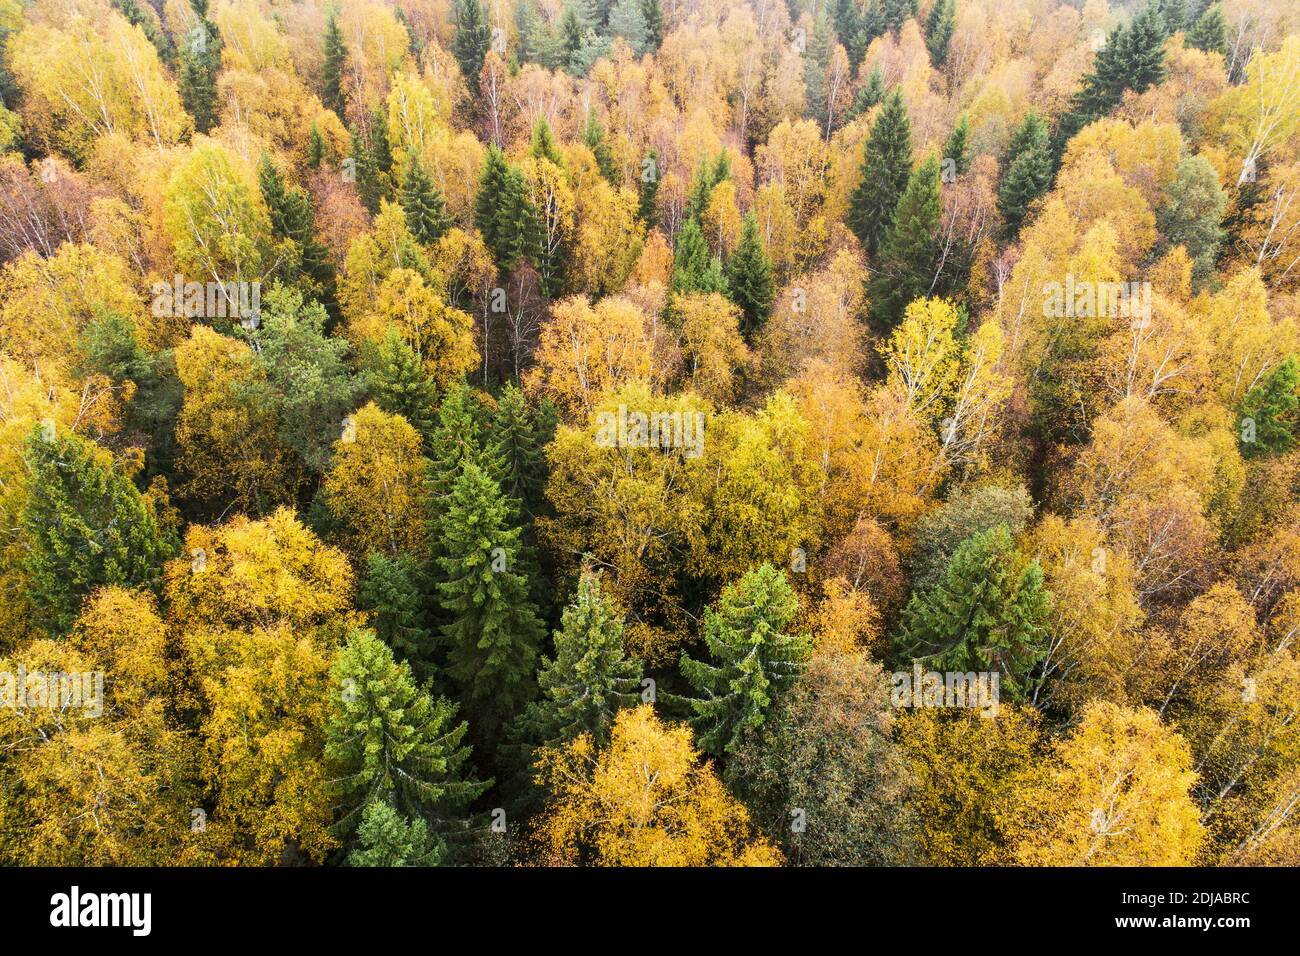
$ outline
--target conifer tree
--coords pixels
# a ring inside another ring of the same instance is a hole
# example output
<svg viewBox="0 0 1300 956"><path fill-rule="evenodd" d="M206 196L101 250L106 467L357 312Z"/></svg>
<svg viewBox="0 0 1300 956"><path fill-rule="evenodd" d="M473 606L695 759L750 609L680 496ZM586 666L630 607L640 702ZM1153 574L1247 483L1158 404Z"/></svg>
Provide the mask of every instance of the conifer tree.
<svg viewBox="0 0 1300 956"><path fill-rule="evenodd" d="M322 305L295 288L275 283L264 297L261 326L253 337L256 344L255 361L262 374L245 387L249 402L270 412L276 420L280 442L294 451L309 470L322 474L329 466L333 445L338 437L338 424L355 405L363 384L352 376L347 360L349 346L346 340L326 333L327 313Z"/></svg>
<svg viewBox="0 0 1300 956"><path fill-rule="evenodd" d="M365 352L365 380L370 396L383 411L401 416L419 432L427 448L435 430L437 399L435 384L424 369L423 364L410 346L395 329L389 329L383 340Z"/></svg>
<svg viewBox="0 0 1300 956"><path fill-rule="evenodd" d="M560 151L553 132L545 117L539 117L534 126L530 144L530 154L536 158L545 159L562 169L566 166Z"/></svg>
<svg viewBox="0 0 1300 956"><path fill-rule="evenodd" d="M512 383L504 387L498 399L491 423L493 455L501 460L503 471L501 489L508 499L518 502L524 515L536 515L541 508L546 477L546 465L533 417L525 404L523 392Z"/></svg>
<svg viewBox="0 0 1300 956"><path fill-rule="evenodd" d="M1014 134L1005 159L1005 170L998 192L998 209L1003 219L1007 237L1012 238L1017 236L1033 202L1048 191L1052 183L1053 168L1048 130L1045 124L1035 111L1030 110Z"/></svg>
<svg viewBox="0 0 1300 956"><path fill-rule="evenodd" d="M480 0L453 0L455 27L452 51L461 69L462 75L471 93L476 96L479 90L479 76L485 56L491 41L491 33L486 12Z"/></svg>
<svg viewBox="0 0 1300 956"><path fill-rule="evenodd" d="M451 491L466 463L474 463L499 484L504 478L504 463L496 450L481 440L478 402L466 384L459 383L448 391L438 409L437 420L429 444L428 488L430 495L431 519L430 531L435 555L442 536L442 521L446 514Z"/></svg>
<svg viewBox="0 0 1300 956"><path fill-rule="evenodd" d="M554 633L555 658L543 659L537 681L544 697L529 704L519 720L521 735L539 745L550 746L570 741L583 734L591 734L598 747L606 744L618 709L638 704L643 666L638 659L626 655L623 642L624 624L602 591L600 574L584 570L574 599L563 611L560 629Z"/></svg>
<svg viewBox="0 0 1300 956"><path fill-rule="evenodd" d="M690 701L700 748L719 756L731 751L744 730L761 727L774 698L789 688L799 674L810 647L806 636L783 633L798 610L798 600L782 572L765 563L724 588L716 608L706 609L702 633L714 664L697 661L684 652L679 660L683 675L701 697Z"/></svg>
<svg viewBox="0 0 1300 956"><path fill-rule="evenodd" d="M845 116L845 121L848 122L867 112L872 108L883 101L888 92L885 83L880 67L875 67L868 76L867 81L857 92Z"/></svg>
<svg viewBox="0 0 1300 956"><path fill-rule="evenodd" d="M805 94L808 114L817 121L825 136L829 137L829 118L827 110L826 74L834 47L835 41L831 20L825 8L821 9L814 22L812 35L808 42L804 58L804 76Z"/></svg>
<svg viewBox="0 0 1300 956"><path fill-rule="evenodd" d="M920 660L928 669L962 672L1000 672L1000 693L1012 701L1023 700L1029 687L1031 673L1045 653L1051 599L1037 561L1026 561L1019 553L1005 524L967 538L956 550L941 582L925 593L914 595L904 611L898 648L904 656Z"/></svg>
<svg viewBox="0 0 1300 956"><path fill-rule="evenodd" d="M520 530L511 526L511 508L496 482L475 463L465 462L451 489L441 535L438 591L442 610L449 620L441 630L447 650L447 673L456 683L476 720L480 739L495 740L501 728L530 698L532 682L543 628L530 601L528 581L518 571Z"/></svg>
<svg viewBox="0 0 1300 956"><path fill-rule="evenodd" d="M317 125L313 123L310 129L308 147L308 167L312 169L319 169L326 157L327 147L324 139Z"/></svg>
<svg viewBox="0 0 1300 956"><path fill-rule="evenodd" d="M1207 52L1217 52L1226 57L1228 52L1226 27L1221 4L1213 2L1201 15L1186 35L1186 42L1188 46Z"/></svg>
<svg viewBox="0 0 1300 956"><path fill-rule="evenodd" d="M431 832L423 819L408 820L386 803L377 801L369 804L363 812L356 836L356 845L347 856L347 865L354 867L431 867L441 865L446 855L445 844Z"/></svg>
<svg viewBox="0 0 1300 956"><path fill-rule="evenodd" d="M347 55L347 51L342 32L338 22L336 11L332 10L327 20L323 43L324 53L321 76L322 102L326 108L332 110L340 117L345 116L346 106L343 89L343 77Z"/></svg>
<svg viewBox="0 0 1300 956"><path fill-rule="evenodd" d="M704 213L713 190L719 183L730 177L730 160L727 151L722 149L714 161L703 160L697 165L684 213L684 219L698 219Z"/></svg>
<svg viewBox="0 0 1300 956"><path fill-rule="evenodd" d="M592 152L601 175L614 186L619 186L619 172L604 136L604 130L594 110L589 110L584 124L583 142Z"/></svg>
<svg viewBox="0 0 1300 956"><path fill-rule="evenodd" d="M756 215L751 211L744 220L741 238L726 264L725 277L729 297L742 311L741 333L750 341L766 322L770 314L774 293L772 267L761 238Z"/></svg>
<svg viewBox="0 0 1300 956"><path fill-rule="evenodd" d="M955 0L935 0L926 22L926 45L935 68L944 66L955 24Z"/></svg>
<svg viewBox="0 0 1300 956"><path fill-rule="evenodd" d="M510 269L526 249L526 227L533 214L528 207L525 187L521 174L507 163L503 152L495 146L490 145L475 200L474 216L476 225L493 256L498 269L504 272Z"/></svg>
<svg viewBox="0 0 1300 956"><path fill-rule="evenodd" d="M852 194L846 222L871 256L876 254L892 221L894 212L907 184L912 165L911 133L907 110L900 93L896 90L888 96L865 145L860 182Z"/></svg>
<svg viewBox="0 0 1300 956"><path fill-rule="evenodd" d="M873 272L869 285L869 298L873 325L882 337L887 337L900 320L906 307L915 299L929 294L935 278L936 236L942 213L940 171L937 159L932 154L912 174L895 211L893 222L880 251L879 264Z"/></svg>
<svg viewBox="0 0 1300 956"><path fill-rule="evenodd" d="M432 638L423 621L421 575L414 558L406 554L390 557L380 553L368 555L357 593L357 608L370 614L370 624L375 634L420 676L426 676L433 651Z"/></svg>
<svg viewBox="0 0 1300 956"><path fill-rule="evenodd" d="M465 779L462 769L471 752L462 743L468 724L454 722L457 707L444 699L435 699L418 689L408 664L395 662L391 649L368 630L352 631L331 670L336 706L325 728L325 758L334 772L333 783L342 804L337 831L347 836L355 831L367 807L376 802L387 803L406 818L421 818L442 829L464 821L470 802L487 788L483 783Z"/></svg>
<svg viewBox="0 0 1300 956"><path fill-rule="evenodd" d="M221 67L221 42L219 30L206 18L206 4L191 0L191 5L199 15L198 22L182 40L179 55L180 71L179 90L184 107L194 120L195 128L200 133L208 133L217 124L217 76Z"/></svg>
<svg viewBox="0 0 1300 956"><path fill-rule="evenodd" d="M956 175L961 175L968 171L971 160L969 138L969 124L966 114L962 114L958 120L945 144L944 153L945 160L951 160Z"/></svg>
<svg viewBox="0 0 1300 956"><path fill-rule="evenodd" d="M638 213L642 221L648 229L653 228L657 221L656 205L660 175L659 166L660 161L657 150L651 147L643 161L639 181L639 200Z"/></svg>
<svg viewBox="0 0 1300 956"><path fill-rule="evenodd" d="M80 612L82 601L101 586L157 587L163 562L172 557L177 547L173 536L165 529L130 480L114 467L106 451L70 433L49 433L51 425L35 427L25 444L30 492L20 514L26 589L40 625L56 633L66 633Z"/></svg>
<svg viewBox="0 0 1300 956"><path fill-rule="evenodd" d="M408 227L417 241L423 244L431 244L444 235L454 225L447 211L445 201L441 193L423 168L417 157L412 156L408 163L399 194L399 202L403 209Z"/></svg>
<svg viewBox="0 0 1300 956"><path fill-rule="evenodd" d="M672 291L684 294L717 292L726 295L727 283L718 257L712 255L697 220L692 218L686 221L678 235L674 250L674 266L672 278Z"/></svg>
<svg viewBox="0 0 1300 956"><path fill-rule="evenodd" d="M663 39L663 16L661 0L641 0L641 6L643 19L646 25L648 40L648 49L655 52L661 46Z"/></svg>
<svg viewBox="0 0 1300 956"><path fill-rule="evenodd" d="M1276 366L1246 394L1239 409L1241 422L1240 445L1243 456L1250 459L1288 453L1300 443L1300 362L1293 354Z"/></svg>
<svg viewBox="0 0 1300 956"><path fill-rule="evenodd" d="M610 37L622 37L638 56L649 50L649 32L643 8L643 0L614 0L609 12L608 31Z"/></svg>
<svg viewBox="0 0 1300 956"><path fill-rule="evenodd" d="M291 243L289 256L282 257L281 274L286 281L299 286L308 294L327 301L332 300L334 288L334 269L328 258L328 250L316 237L310 196L304 190L286 185L283 176L264 152L259 167L259 187L267 207L273 237Z"/></svg>
<svg viewBox="0 0 1300 956"><path fill-rule="evenodd" d="M1142 93L1149 87L1164 80L1165 72L1163 45L1166 38L1166 26L1158 7L1153 3L1147 6L1128 24L1120 24L1109 35L1105 44L1095 55L1093 70L1084 76L1080 89L1072 99L1069 110L1061 117L1054 143L1054 154L1059 158L1071 137L1094 120L1106 115L1121 101L1126 90Z"/></svg>

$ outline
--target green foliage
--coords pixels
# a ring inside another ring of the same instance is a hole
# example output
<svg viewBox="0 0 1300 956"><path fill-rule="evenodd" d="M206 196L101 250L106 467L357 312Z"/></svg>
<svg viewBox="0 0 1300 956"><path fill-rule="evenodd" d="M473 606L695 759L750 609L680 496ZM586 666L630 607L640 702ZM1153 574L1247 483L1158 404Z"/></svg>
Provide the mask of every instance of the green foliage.
<svg viewBox="0 0 1300 956"><path fill-rule="evenodd" d="M376 801L366 806L357 831L356 846L347 856L347 865L355 867L422 867L439 866L447 853L443 842L430 832L428 826L423 819L406 820L386 802Z"/></svg>
<svg viewBox="0 0 1300 956"><path fill-rule="evenodd" d="M920 660L926 667L945 672L999 672L1001 694L1010 701L1023 700L1030 686L1032 671L1046 652L1047 624L1052 602L1037 561L1026 561L1016 549L1011 534L1004 524L967 538L956 550L941 581L924 593L914 594L904 611L897 649L902 658Z"/></svg>
<svg viewBox="0 0 1300 956"><path fill-rule="evenodd" d="M724 271L727 293L731 299L742 311L741 333L748 339L752 339L760 331L770 315L774 293L772 266L764 248L755 214L751 212L745 217L740 241L728 260Z"/></svg>
<svg viewBox="0 0 1300 956"><path fill-rule="evenodd" d="M120 473L94 444L69 433L48 434L49 426L36 426L26 442L26 461L31 489L20 515L27 594L40 625L54 632L66 633L81 610L82 601L100 586L157 587L163 562L174 555L177 545L129 479Z"/></svg>
<svg viewBox="0 0 1300 956"><path fill-rule="evenodd" d="M507 162L503 152L496 146L490 145L475 200L474 215L475 223L493 256L499 271L509 271L524 250L525 224L532 218L521 174Z"/></svg>
<svg viewBox="0 0 1300 956"><path fill-rule="evenodd" d="M324 57L321 73L322 104L328 109L332 110L340 117L344 116L346 106L343 88L343 75L346 63L347 51L336 13L332 10L327 20L323 42Z"/></svg>
<svg viewBox="0 0 1300 956"><path fill-rule="evenodd" d="M208 133L216 124L218 119L216 78L221 66L221 41L219 32L212 23L200 16L199 21L181 41L179 57L180 66L179 90L184 107L194 120L195 128L199 133Z"/></svg>
<svg viewBox="0 0 1300 956"><path fill-rule="evenodd" d="M884 106L873 125L871 134L865 145L860 181L850 197L850 209L845 221L870 255L874 256L883 242L893 220L895 210L909 181L912 159L910 121L900 93L896 90L886 98Z"/></svg>
<svg viewBox="0 0 1300 956"><path fill-rule="evenodd" d="M367 807L377 802L387 803L405 817L422 819L441 829L464 821L469 803L486 789L487 785L465 778L462 768L471 753L462 743L468 724L453 724L456 707L442 698L436 700L417 688L408 664L395 662L391 649L368 631L353 631L330 671L335 706L325 727L325 757L334 774L332 784L341 802L341 815L336 828L344 836L356 830Z"/></svg>
<svg viewBox="0 0 1300 956"><path fill-rule="evenodd" d="M1059 157L1071 137L1091 122L1106 115L1121 101L1126 90L1142 93L1149 87L1162 81L1166 74L1163 45L1167 35L1164 17L1155 3L1145 7L1130 23L1117 26L1109 35L1104 46L1096 52L1092 71L1084 76L1080 89L1071 100L1070 108L1060 121L1054 144L1054 154Z"/></svg>
<svg viewBox="0 0 1300 956"><path fill-rule="evenodd" d="M1014 238L1019 232L1033 202L1046 193L1052 182L1053 168L1048 131L1046 125L1036 112L1031 110L1025 117L1013 136L1004 161L1005 170L998 192L998 210L1003 219L1007 237Z"/></svg>
<svg viewBox="0 0 1300 956"><path fill-rule="evenodd" d="M744 733L727 766L725 780L752 810L761 828L780 840L788 862L805 866L868 865L899 865L915 862L909 768L891 737L894 714L891 704L889 676L864 653L815 655L789 690L776 701L761 729Z"/></svg>
<svg viewBox="0 0 1300 956"><path fill-rule="evenodd" d="M715 665L697 661L684 652L679 660L682 673L701 697L690 701L700 748L720 756L733 750L744 731L761 727L774 700L788 690L800 672L809 648L808 637L784 633L798 610L798 600L783 573L764 563L724 589L716 607L705 611L702 634Z"/></svg>
<svg viewBox="0 0 1300 956"><path fill-rule="evenodd" d="M955 26L955 0L935 0L926 22L926 45L935 67L942 67L946 60L948 49Z"/></svg>
<svg viewBox="0 0 1300 956"><path fill-rule="evenodd" d="M873 324L883 337L896 326L909 303L930 293L934 284L937 251L936 237L942 211L939 159L931 155L913 172L897 205L891 225L880 251L880 261L869 282L869 296Z"/></svg>
<svg viewBox="0 0 1300 956"><path fill-rule="evenodd" d="M967 172L972 158L970 150L969 135L969 124L966 114L962 114L955 125L945 145L944 152L944 159L952 162L954 171L958 176Z"/></svg>
<svg viewBox="0 0 1300 956"><path fill-rule="evenodd" d="M344 416L354 408L365 386L351 374L347 362L349 347L346 340L325 334L326 312L320 304L306 300L300 290L276 284L267 292L261 314L262 326L254 336L257 346L255 361L266 374L248 385L247 400L255 407L271 410L278 424L280 441L293 450L310 470L320 473L328 468L333 443L338 439Z"/></svg>
<svg viewBox="0 0 1300 956"><path fill-rule="evenodd" d="M421 573L415 558L405 554L393 557L372 552L368 557L358 588L357 608L370 614L370 624L375 634L418 674L426 674L433 650L431 634L423 624Z"/></svg>
<svg viewBox="0 0 1300 956"><path fill-rule="evenodd" d="M1221 4L1213 2L1201 15L1186 35L1186 42L1188 46L1208 52L1216 52L1226 57L1228 52L1227 31Z"/></svg>
<svg viewBox="0 0 1300 956"><path fill-rule="evenodd" d="M418 159L413 156L408 162L399 193L399 202L404 212L408 228L417 241L424 244L430 244L443 236L452 226L453 222L447 211L444 197L424 170Z"/></svg>
<svg viewBox="0 0 1300 956"><path fill-rule="evenodd" d="M454 0L453 6L455 31L451 49L471 94L477 95L479 88L479 75L492 37L487 14L480 0Z"/></svg>
<svg viewBox="0 0 1300 956"><path fill-rule="evenodd" d="M1156 224L1166 247L1183 246L1193 262L1193 277L1202 283L1211 276L1225 233L1221 225L1228 201L1227 193L1220 186L1217 172L1205 157L1199 155L1185 158L1179 163L1175 179L1166 186L1164 202L1156 209Z"/></svg>
<svg viewBox="0 0 1300 956"><path fill-rule="evenodd" d="M447 673L458 684L483 737L490 740L531 696L533 673L543 633L530 599L527 579L517 572L520 530L511 526L511 509L495 481L478 465L466 461L452 486L443 523L437 588L442 608L449 620L441 630L447 649Z"/></svg>
<svg viewBox="0 0 1300 956"><path fill-rule="evenodd" d="M1241 425L1240 444L1242 454L1251 459L1287 453L1300 443L1300 363L1293 354L1280 363L1246 394L1239 409Z"/></svg>
<svg viewBox="0 0 1300 956"><path fill-rule="evenodd" d="M978 485L959 490L939 507L923 516L917 523L913 533L914 543L908 562L914 589L919 592L926 591L940 582L954 554L963 543L974 535L988 531L1000 525L1007 527L1013 536L1019 536L1033 515L1033 503L1024 487L1010 489L997 485Z"/></svg>
<svg viewBox="0 0 1300 956"><path fill-rule="evenodd" d="M720 258L711 254L698 221L692 217L686 221L678 235L674 249L674 266L672 278L672 291L684 294L695 293L717 293L726 295L728 291L727 279L723 271Z"/></svg>
<svg viewBox="0 0 1300 956"><path fill-rule="evenodd" d="M383 340L363 351L364 366L362 372L368 394L383 411L401 416L418 431L427 447L435 430L437 399L436 385L426 372L420 359L397 331L390 329Z"/></svg>

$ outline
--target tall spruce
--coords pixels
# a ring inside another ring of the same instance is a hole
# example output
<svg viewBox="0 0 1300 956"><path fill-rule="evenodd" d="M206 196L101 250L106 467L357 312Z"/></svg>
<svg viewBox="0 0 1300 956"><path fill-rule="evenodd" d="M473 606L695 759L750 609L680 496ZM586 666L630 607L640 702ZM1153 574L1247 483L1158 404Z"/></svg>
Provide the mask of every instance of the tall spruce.
<svg viewBox="0 0 1300 956"><path fill-rule="evenodd" d="M39 625L55 633L67 632L79 614L83 600L100 586L158 587L163 562L174 556L177 544L129 479L115 468L107 451L51 424L35 427L25 443L29 492L19 515L27 594Z"/></svg>
<svg viewBox="0 0 1300 956"><path fill-rule="evenodd" d="M178 84L183 106L193 119L197 132L207 133L216 125L218 117L217 100L217 76L221 67L221 42L219 30L206 18L206 3L194 0L190 4L198 15L198 20L181 42L179 54L180 72Z"/></svg>
<svg viewBox="0 0 1300 956"><path fill-rule="evenodd" d="M367 630L352 631L331 671L336 706L325 728L325 756L341 806L337 830L340 835L351 835L362 820L365 809L375 803L386 803L407 818L424 819L440 830L464 824L470 802L485 790L487 785L464 777L463 767L471 752L462 742L468 728L465 722L455 723L456 706L443 699L434 699L418 688L408 664L396 662L389 647Z"/></svg>
<svg viewBox="0 0 1300 956"><path fill-rule="evenodd" d="M725 274L728 296L742 311L741 333L751 341L765 324L770 314L774 293L772 266L763 244L756 215L752 211L745 216L740 240L726 263Z"/></svg>
<svg viewBox="0 0 1300 956"><path fill-rule="evenodd" d="M940 170L937 158L931 154L912 174L896 208L892 224L880 251L879 260L869 282L869 299L873 326L879 335L886 338L900 320L905 309L915 299L930 294L935 278L936 252L936 236L942 213Z"/></svg>
<svg viewBox="0 0 1300 956"><path fill-rule="evenodd" d="M1013 239L1018 235L1033 202L1045 194L1052 184L1053 166L1049 134L1046 125L1036 112L1031 109L1014 134L1005 158L1003 177L998 189L997 208L1003 219L1006 237Z"/></svg>
<svg viewBox="0 0 1300 956"><path fill-rule="evenodd" d="M1086 125L1106 115L1121 101L1126 90L1142 93L1148 88L1163 81L1166 73L1163 45L1167 37L1165 21L1157 5L1153 3L1147 6L1128 24L1120 24L1109 35L1104 46L1096 53L1092 71L1084 76L1080 89L1072 99L1069 108L1060 120L1053 145L1054 156L1061 156L1069 140Z"/></svg>
<svg viewBox="0 0 1300 956"><path fill-rule="evenodd" d="M512 525L511 508L495 480L473 462L464 463L449 496L440 546L438 595L447 622L441 631L447 654L447 673L458 686L476 724L476 738L495 742L503 727L531 697L534 671L543 634L542 625L529 598L529 583L519 571L520 530Z"/></svg>
<svg viewBox="0 0 1300 956"><path fill-rule="evenodd" d="M955 26L955 0L935 0L926 21L926 44L934 67L942 67L946 61L949 46Z"/></svg>
<svg viewBox="0 0 1300 956"><path fill-rule="evenodd" d="M477 95L479 88L479 75L492 38L486 11L480 0L453 0L455 30L452 45L452 51L471 94Z"/></svg>
<svg viewBox="0 0 1300 956"><path fill-rule="evenodd" d="M789 688L799 674L810 647L806 636L785 633L798 610L798 600L783 573L765 563L724 588L717 605L704 611L703 636L713 663L697 661L684 652L679 660L682 673L700 696L690 701L700 748L719 756L731 751L744 731L761 727L775 697Z"/></svg>
<svg viewBox="0 0 1300 956"><path fill-rule="evenodd" d="M929 670L961 672L999 672L1001 695L1014 702L1024 699L1030 686L1034 669L1045 654L1051 601L1037 560L1027 560L1019 553L1005 524L967 538L956 550L941 581L925 593L914 595L903 613L898 649L902 657L918 660Z"/></svg>
<svg viewBox="0 0 1300 956"><path fill-rule="evenodd" d="M436 423L437 391L434 383L425 370L423 364L410 346L395 329L389 329L382 340L363 351L363 377L370 396L383 411L401 416L418 431L427 447L433 435Z"/></svg>
<svg viewBox="0 0 1300 956"><path fill-rule="evenodd" d="M1207 52L1217 52L1226 58L1228 51L1227 30L1221 4L1215 2L1205 10L1187 33L1186 42L1188 46Z"/></svg>
<svg viewBox="0 0 1300 956"><path fill-rule="evenodd" d="M895 90L886 99L865 145L859 183L851 195L846 222L870 255L875 256L891 224L894 212L907 184L912 164L911 129L906 107L899 92Z"/></svg>
<svg viewBox="0 0 1300 956"><path fill-rule="evenodd" d="M346 62L347 51L342 32L338 22L337 11L331 10L326 23L323 45L324 55L321 73L322 103L328 109L333 110L340 118L345 115L346 105L343 88L343 79Z"/></svg>
<svg viewBox="0 0 1300 956"><path fill-rule="evenodd" d="M446 234L454 223L447 211L445 200L440 191L428 175L417 157L410 156L399 192L399 202L404 212L407 225L416 240L424 244L431 244Z"/></svg>
<svg viewBox="0 0 1300 956"><path fill-rule="evenodd" d="M643 670L640 660L627 656L624 646L624 623L602 591L600 573L583 570L574 600L563 610L560 629L554 633L555 657L543 660L537 678L543 696L529 705L518 721L521 736L541 746L555 746L589 733L599 747L607 743L618 709L638 704Z"/></svg>

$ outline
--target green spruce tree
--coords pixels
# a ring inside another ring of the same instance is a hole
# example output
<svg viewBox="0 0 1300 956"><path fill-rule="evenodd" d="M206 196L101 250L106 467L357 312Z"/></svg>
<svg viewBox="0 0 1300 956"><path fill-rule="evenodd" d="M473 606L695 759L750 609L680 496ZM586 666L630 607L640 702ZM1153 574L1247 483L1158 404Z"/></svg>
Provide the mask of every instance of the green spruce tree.
<svg viewBox="0 0 1300 956"><path fill-rule="evenodd" d="M751 342L765 324L770 314L774 295L772 265L763 244L756 215L751 211L745 217L740 240L726 263L725 278L729 297L742 311L741 332Z"/></svg>
<svg viewBox="0 0 1300 956"><path fill-rule="evenodd" d="M511 509L495 480L473 462L464 463L449 496L440 547L438 593L447 622L441 629L447 652L447 673L459 688L475 721L480 740L496 741L503 726L526 704L532 692L534 671L543 634L542 625L529 598L529 583L518 571L520 529L513 527Z"/></svg>
<svg viewBox="0 0 1300 956"><path fill-rule="evenodd" d="M404 212L407 225L415 239L422 244L431 244L443 236L453 225L442 194L424 170L417 157L412 156L408 162L399 193L399 202Z"/></svg>
<svg viewBox="0 0 1300 956"><path fill-rule="evenodd" d="M337 831L344 836L353 834L368 806L384 802L407 818L424 820L443 830L464 824L470 802L485 790L487 785L465 778L462 770L471 750L462 744L468 724L454 722L457 707L444 699L434 699L418 688L408 665L395 661L391 649L368 630L352 631L331 670L335 707L325 727L325 758L333 773L332 782L341 802Z"/></svg>
<svg viewBox="0 0 1300 956"><path fill-rule="evenodd" d="M999 185L997 207L1003 219L1006 236L1012 240L1018 235L1033 203L1047 192L1052 183L1053 168L1048 129L1035 111L1030 110L1014 134L1004 161L1005 172Z"/></svg>
<svg viewBox="0 0 1300 956"><path fill-rule="evenodd" d="M129 479L116 470L107 452L71 433L58 432L53 423L35 427L25 444L29 492L19 516L27 596L33 607L37 624L55 633L66 633L78 615L83 601L99 586L158 587L163 562L175 555L177 544Z"/></svg>
<svg viewBox="0 0 1300 956"><path fill-rule="evenodd" d="M784 633L798 610L798 601L784 574L766 563L744 575L738 582L725 587L716 607L705 610L702 633L714 664L700 662L683 653L680 660L682 674L701 697L690 701L700 748L719 756L731 751L744 732L761 727L774 699L789 688L799 674L810 647L807 636Z"/></svg>
<svg viewBox="0 0 1300 956"><path fill-rule="evenodd" d="M873 327L882 338L886 338L901 319L905 309L914 300L931 293L934 282L937 254L936 237L942 213L940 170L937 158L931 155L912 173L895 211L894 218L880 252L879 263L872 273L869 285L869 299Z"/></svg>
<svg viewBox="0 0 1300 956"><path fill-rule="evenodd" d="M1007 700L1024 700L1031 685L1033 671L1046 652L1051 596L1044 586L1042 572L1036 560L1028 561L1019 553L1005 524L969 537L957 548L941 582L923 594L914 595L903 613L898 649L903 657L918 660L930 670L961 672L999 672L1001 693Z"/></svg>
<svg viewBox="0 0 1300 956"><path fill-rule="evenodd" d="M343 88L343 79L347 55L347 51L342 32L338 22L336 11L331 10L327 20L323 42L324 54L321 75L322 103L328 109L332 110L340 117L345 116L346 106Z"/></svg>
<svg viewBox="0 0 1300 956"><path fill-rule="evenodd" d="M896 208L906 186L911 172L912 157L910 124L906 108L900 93L896 90L888 96L865 145L860 182L851 195L847 223L871 257L876 254L888 231Z"/></svg>

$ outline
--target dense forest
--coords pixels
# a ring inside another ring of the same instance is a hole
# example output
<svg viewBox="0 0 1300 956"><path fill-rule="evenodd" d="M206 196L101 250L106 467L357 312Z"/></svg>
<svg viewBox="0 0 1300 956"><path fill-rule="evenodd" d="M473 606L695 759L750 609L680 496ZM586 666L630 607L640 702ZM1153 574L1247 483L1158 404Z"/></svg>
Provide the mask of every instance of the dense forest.
<svg viewBox="0 0 1300 956"><path fill-rule="evenodd" d="M0 863L28 865L665 866L670 865L1300 865L1300 4L1266 0L456 0L0 0Z"/></svg>

